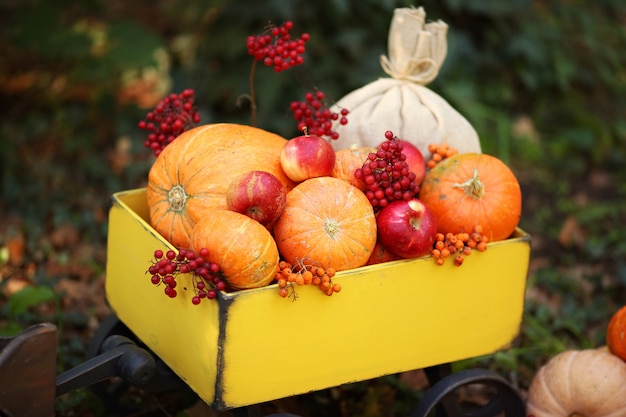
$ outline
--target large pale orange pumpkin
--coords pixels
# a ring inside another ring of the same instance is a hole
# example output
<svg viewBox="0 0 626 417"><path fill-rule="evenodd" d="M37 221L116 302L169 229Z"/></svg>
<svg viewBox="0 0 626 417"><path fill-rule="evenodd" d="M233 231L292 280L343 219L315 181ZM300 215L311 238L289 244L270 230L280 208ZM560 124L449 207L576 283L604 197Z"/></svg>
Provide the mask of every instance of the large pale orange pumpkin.
<svg viewBox="0 0 626 417"><path fill-rule="evenodd" d="M352 147L336 151L336 157L335 166L332 172L331 176L340 179L344 180L355 186L361 190L365 190L366 186L363 179L357 179L354 175L355 170L362 168L363 164L367 160L370 153L376 153L377 149L370 147L360 147L352 146Z"/></svg>
<svg viewBox="0 0 626 417"><path fill-rule="evenodd" d="M200 126L185 132L163 150L150 169L148 177L147 196L151 225L172 244L178 247L187 248L193 227L204 215L207 209L216 208L227 208L226 193L232 179L248 171L261 170L274 174L290 190L294 185L286 176L280 166L280 153L287 140L278 135L252 126L225 123Z"/></svg>
<svg viewBox="0 0 626 417"><path fill-rule="evenodd" d="M520 220L522 207L522 197L519 182L509 167L499 159L491 155L478 153L462 153L445 159L428 172L422 184L419 198L433 213L437 219L438 231L444 233L471 232L476 225L482 225L484 234L492 241L506 239L514 232Z"/></svg>
<svg viewBox="0 0 626 417"><path fill-rule="evenodd" d="M607 327L606 341L607 345L611 352L626 361L626 304L616 312L612 316Z"/></svg>
<svg viewBox="0 0 626 417"><path fill-rule="evenodd" d="M191 248L198 253L203 248L208 249L208 261L217 263L225 280L232 289L245 289L262 287L270 283L273 279L278 268L279 256L277 245L269 231L263 225L243 214L228 210L227 209L207 209L205 216L195 225L191 238Z"/></svg>
<svg viewBox="0 0 626 417"><path fill-rule="evenodd" d="M551 358L535 375L529 388L526 410L527 415L537 417L624 417L626 413L626 363L603 347L598 349L574 350L565 351Z"/></svg>
<svg viewBox="0 0 626 417"><path fill-rule="evenodd" d="M325 267L331 267L338 271L349 269L365 265L371 255L376 243L376 221L373 208L363 193L357 188L342 180L331 177L320 177L304 181L288 192L285 210L274 226L274 236L281 254L288 262L295 264L299 261L319 262Z"/></svg>

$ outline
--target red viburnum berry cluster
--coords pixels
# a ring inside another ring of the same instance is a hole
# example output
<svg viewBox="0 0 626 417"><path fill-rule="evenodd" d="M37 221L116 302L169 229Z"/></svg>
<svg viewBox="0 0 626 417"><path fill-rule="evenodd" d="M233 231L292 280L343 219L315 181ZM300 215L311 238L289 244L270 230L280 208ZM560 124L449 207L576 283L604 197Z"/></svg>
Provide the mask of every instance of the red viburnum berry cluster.
<svg viewBox="0 0 626 417"><path fill-rule="evenodd" d="M361 168L357 168L354 174L357 179L362 179L366 185L365 194L376 212L393 201L400 200L407 201L417 196L421 187L415 182L416 178L415 173L409 171L409 167L406 161L406 155L402 152L403 146L400 140L390 131L386 131L385 135L386 141L380 144L375 153L371 152Z"/></svg>
<svg viewBox="0 0 626 417"><path fill-rule="evenodd" d="M339 135L333 128L333 121L339 120L340 125L344 125L348 123L347 115L350 112L346 109L341 109L339 113L331 111L328 107L325 101L325 94L319 90L305 93L305 101L294 101L290 103L290 108L293 113L294 118L298 123L298 131L304 131L306 127L308 133L317 136L326 136L332 139L338 139Z"/></svg>
<svg viewBox="0 0 626 417"><path fill-rule="evenodd" d="M309 33L303 33L298 39L292 39L289 32L293 27L293 22L287 21L280 26L272 26L268 33L260 35L250 35L247 39L247 47L249 54L253 56L256 61L263 61L264 65L273 68L276 73L304 63L305 44L310 38Z"/></svg>
<svg viewBox="0 0 626 417"><path fill-rule="evenodd" d="M196 305L200 303L202 299L214 299L217 295L217 291L221 291L226 290L227 286L220 274L219 267L216 263L208 261L208 250L204 248L197 254L190 250L180 249L178 255L172 249L164 253L162 250L155 250L154 255L154 259L147 272L151 275L151 282L155 285L160 285L162 282L165 286L164 293L172 299L177 296L177 283L176 279L179 274L191 274L194 295L191 299L192 303Z"/></svg>
<svg viewBox="0 0 626 417"><path fill-rule="evenodd" d="M154 109L147 114L146 118L138 123L138 127L149 132L148 137L144 143L147 148L152 149L155 155L158 156L164 148L183 132L197 125L200 121L200 115L194 106L194 90L189 88L178 94L173 93L161 100Z"/></svg>

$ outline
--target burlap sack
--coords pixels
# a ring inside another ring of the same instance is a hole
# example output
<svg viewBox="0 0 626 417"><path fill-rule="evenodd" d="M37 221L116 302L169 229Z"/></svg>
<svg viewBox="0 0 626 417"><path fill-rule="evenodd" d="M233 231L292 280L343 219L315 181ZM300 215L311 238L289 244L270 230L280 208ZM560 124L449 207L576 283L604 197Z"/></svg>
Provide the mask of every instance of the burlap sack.
<svg viewBox="0 0 626 417"><path fill-rule="evenodd" d="M334 124L334 128L339 134L339 139L331 141L336 150L347 148L353 145L375 147L385 140L384 134L388 129L400 138L414 143L426 157L431 154L427 151L428 144L445 142L463 152L481 152L481 147L477 133L468 121L445 100L425 86L436 78L447 53L446 37L448 25L441 21L425 23L425 11L421 8L395 8L388 38L388 58L381 55L381 66L391 78L381 78L355 90L339 100L334 107L334 111L344 108L349 110L347 125Z"/></svg>

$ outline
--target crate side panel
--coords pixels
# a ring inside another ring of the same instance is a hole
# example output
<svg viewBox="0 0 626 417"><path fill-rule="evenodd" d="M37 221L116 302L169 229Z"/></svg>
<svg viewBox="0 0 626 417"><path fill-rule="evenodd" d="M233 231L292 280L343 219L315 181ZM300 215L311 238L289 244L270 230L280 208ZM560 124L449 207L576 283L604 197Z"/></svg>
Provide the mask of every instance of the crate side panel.
<svg viewBox="0 0 626 417"><path fill-rule="evenodd" d="M299 298L295 301L280 298L275 287L237 294L228 312L224 354L222 397L227 405L236 407L389 374L487 354L508 346L517 334L521 323L530 247L526 239L515 239L510 242L495 244L486 252L472 254L460 268L452 265L436 266L430 258L384 264L339 273L335 279L343 288L341 292L330 297L323 295L317 288L297 287Z"/></svg>
<svg viewBox="0 0 626 417"><path fill-rule="evenodd" d="M150 277L146 272L155 249L167 250L172 247L151 228L135 213L146 213L145 198L141 199L141 193L123 193L114 197L109 219L106 295L112 309L125 324L202 398L209 403L213 401L218 377L217 363L220 307L218 302L206 301L196 306L191 303L192 294L189 276L180 276L177 280L178 297L171 299L165 295L163 284L156 288L150 281Z"/></svg>

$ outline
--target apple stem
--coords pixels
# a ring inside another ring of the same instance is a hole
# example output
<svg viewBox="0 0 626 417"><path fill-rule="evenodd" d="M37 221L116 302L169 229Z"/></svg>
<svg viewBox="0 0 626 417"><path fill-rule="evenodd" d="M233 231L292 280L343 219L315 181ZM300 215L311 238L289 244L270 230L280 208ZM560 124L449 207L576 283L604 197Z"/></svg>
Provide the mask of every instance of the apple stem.
<svg viewBox="0 0 626 417"><path fill-rule="evenodd" d="M419 230L421 226L422 222L422 218L421 217L416 219L414 218L413 217L410 221L410 224L413 230Z"/></svg>
<svg viewBox="0 0 626 417"><path fill-rule="evenodd" d="M473 177L464 182L459 184L459 183L453 185L454 188L461 188L464 190L465 194L476 199L480 199L484 194L484 184L480 179L478 175L478 170L475 168L473 172Z"/></svg>

